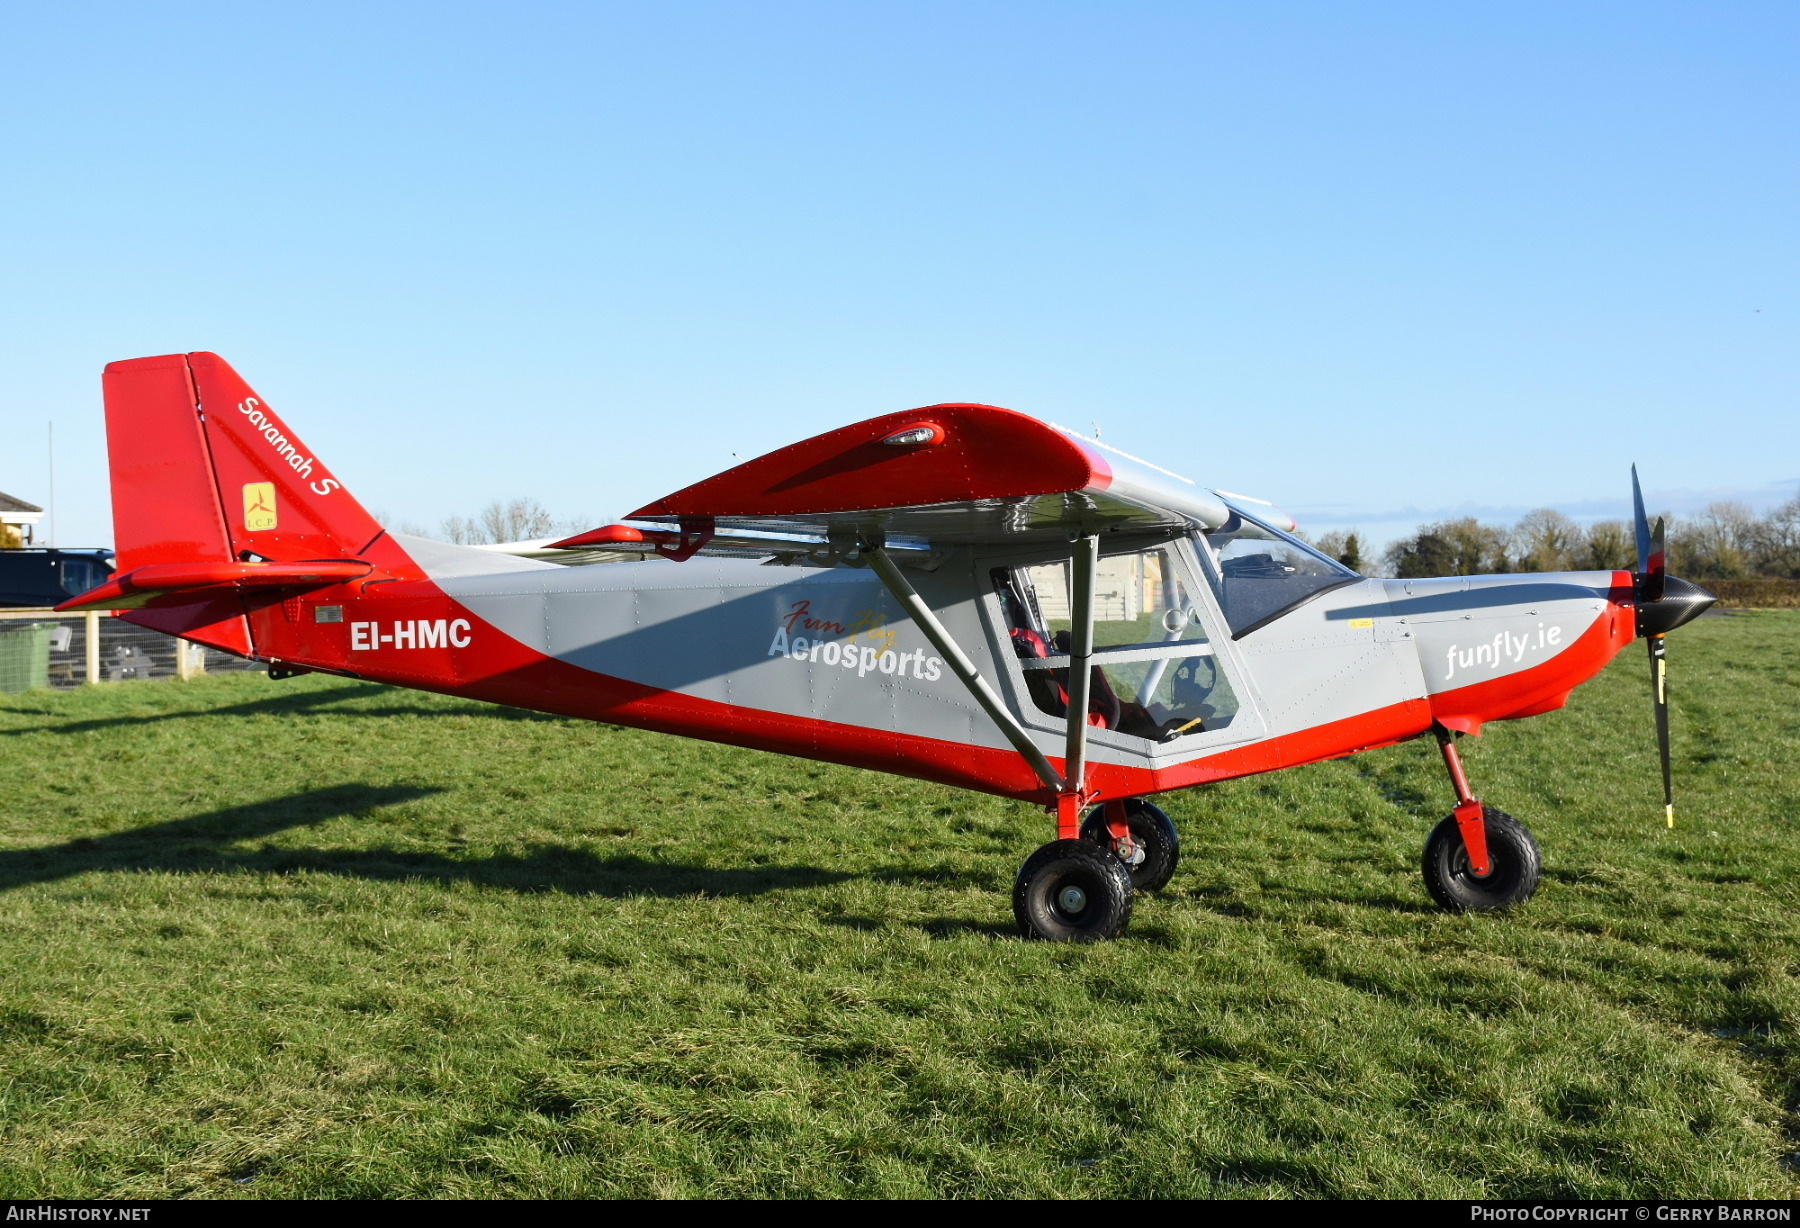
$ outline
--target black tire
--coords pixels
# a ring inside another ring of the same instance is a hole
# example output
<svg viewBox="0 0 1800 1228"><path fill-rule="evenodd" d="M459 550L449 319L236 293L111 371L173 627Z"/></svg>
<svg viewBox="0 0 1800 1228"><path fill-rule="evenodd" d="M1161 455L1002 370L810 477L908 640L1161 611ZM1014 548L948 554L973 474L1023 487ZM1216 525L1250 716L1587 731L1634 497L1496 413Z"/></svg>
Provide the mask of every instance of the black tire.
<svg viewBox="0 0 1800 1228"><path fill-rule="evenodd" d="M1432 830L1425 846L1422 869L1428 891L1438 904L1453 912L1501 910L1527 902L1538 888L1541 872L1541 852L1530 831L1515 818L1491 806L1483 806L1491 869L1487 878L1477 878L1471 869L1458 822L1452 814Z"/></svg>
<svg viewBox="0 0 1800 1228"><path fill-rule="evenodd" d="M1038 849L1021 867L1013 892L1014 912L1022 937L1049 941L1086 942L1117 938L1125 932L1132 913L1133 889L1127 868L1109 852L1079 840L1057 840Z"/></svg>
<svg viewBox="0 0 1800 1228"><path fill-rule="evenodd" d="M1160 808L1141 798L1126 799L1127 823L1135 849L1131 856L1123 855L1108 830L1104 804L1089 810L1082 824L1080 834L1082 840L1114 853L1128 869L1134 889L1138 891L1156 891L1165 886L1175 871L1180 859L1179 838L1174 824Z"/></svg>

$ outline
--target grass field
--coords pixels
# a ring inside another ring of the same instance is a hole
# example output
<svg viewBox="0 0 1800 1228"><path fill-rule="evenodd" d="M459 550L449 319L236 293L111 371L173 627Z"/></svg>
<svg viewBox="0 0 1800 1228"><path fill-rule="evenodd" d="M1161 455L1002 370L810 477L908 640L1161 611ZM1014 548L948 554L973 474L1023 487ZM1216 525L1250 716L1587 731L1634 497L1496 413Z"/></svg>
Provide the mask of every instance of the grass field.
<svg viewBox="0 0 1800 1228"><path fill-rule="evenodd" d="M0 1087L0 1196L867 1195L1056 1196L1793 1196L1800 1088L1800 612L1749 613L1697 622L1672 638L1680 828L1664 830L1643 651L1635 647L1559 714L1495 727L1463 748L1478 791L1533 826L1548 866L1539 897L1513 917L1452 917L1430 907L1417 867L1423 837L1450 801L1433 745L1420 743L1166 799L1185 839L1183 867L1160 897L1141 897L1129 938L1089 948L1026 944L1014 937L1008 894L1017 865L1050 834L1041 811L925 784L317 676L278 683L247 675L0 698Z"/></svg>

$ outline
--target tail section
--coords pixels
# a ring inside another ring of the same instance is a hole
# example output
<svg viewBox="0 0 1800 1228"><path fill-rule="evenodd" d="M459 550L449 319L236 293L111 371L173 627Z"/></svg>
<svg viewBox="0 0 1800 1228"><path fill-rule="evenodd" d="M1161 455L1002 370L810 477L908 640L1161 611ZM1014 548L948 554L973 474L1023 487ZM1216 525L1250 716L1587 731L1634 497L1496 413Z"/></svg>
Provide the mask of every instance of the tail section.
<svg viewBox="0 0 1800 1228"><path fill-rule="evenodd" d="M423 574L328 469L224 360L209 352L144 358L109 364L104 381L118 571L108 590L75 599L80 605L130 609L129 620L243 654L255 655L252 621L245 616L280 600L289 592L379 572L383 578L420 578Z"/></svg>

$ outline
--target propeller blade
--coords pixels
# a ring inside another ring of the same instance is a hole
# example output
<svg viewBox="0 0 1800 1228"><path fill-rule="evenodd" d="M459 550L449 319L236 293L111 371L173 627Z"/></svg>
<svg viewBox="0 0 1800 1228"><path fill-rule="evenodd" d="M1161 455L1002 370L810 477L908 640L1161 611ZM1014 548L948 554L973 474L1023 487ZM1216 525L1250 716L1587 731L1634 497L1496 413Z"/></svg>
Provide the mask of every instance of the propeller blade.
<svg viewBox="0 0 1800 1228"><path fill-rule="evenodd" d="M1635 575L1636 599L1639 607L1661 601L1665 590L1665 564L1666 552L1664 548L1665 525L1661 517L1652 531L1646 512L1635 464L1632 468L1634 534L1638 563Z"/></svg>
<svg viewBox="0 0 1800 1228"><path fill-rule="evenodd" d="M1638 600L1642 603L1658 603L1665 597L1666 583L1665 521L1659 517L1652 532L1647 566L1639 581Z"/></svg>
<svg viewBox="0 0 1800 1228"><path fill-rule="evenodd" d="M1640 574L1648 572L1650 568L1651 542L1651 534L1635 463L1631 467L1634 513L1634 533L1638 565L1637 569Z"/></svg>
<svg viewBox="0 0 1800 1228"><path fill-rule="evenodd" d="M1660 634L1647 637L1652 674L1654 709L1665 798L1665 816L1668 827L1673 829L1674 821L1670 733L1665 639Z"/></svg>
<svg viewBox="0 0 1800 1228"><path fill-rule="evenodd" d="M1666 573L1666 523L1659 517L1652 529L1646 511L1635 463L1632 468L1634 534L1639 568L1634 576L1637 634L1646 639L1651 664L1654 708L1665 801L1665 817L1669 829L1674 827L1672 764L1665 635L1671 629L1693 619L1717 600L1711 593L1678 578L1670 581ZM1665 595L1673 599L1664 605Z"/></svg>

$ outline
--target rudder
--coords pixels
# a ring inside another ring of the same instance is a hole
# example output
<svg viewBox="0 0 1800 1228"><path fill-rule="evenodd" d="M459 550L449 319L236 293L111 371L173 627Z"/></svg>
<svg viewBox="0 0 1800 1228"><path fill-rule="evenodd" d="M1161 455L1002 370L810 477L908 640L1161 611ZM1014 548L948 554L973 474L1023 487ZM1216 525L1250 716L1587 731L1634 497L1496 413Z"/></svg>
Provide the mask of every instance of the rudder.
<svg viewBox="0 0 1800 1228"><path fill-rule="evenodd" d="M123 572L145 565L182 562L223 562L232 558L230 542L208 456L208 446L196 407L198 402L185 355L175 354L110 363L104 370L103 381L117 566Z"/></svg>

